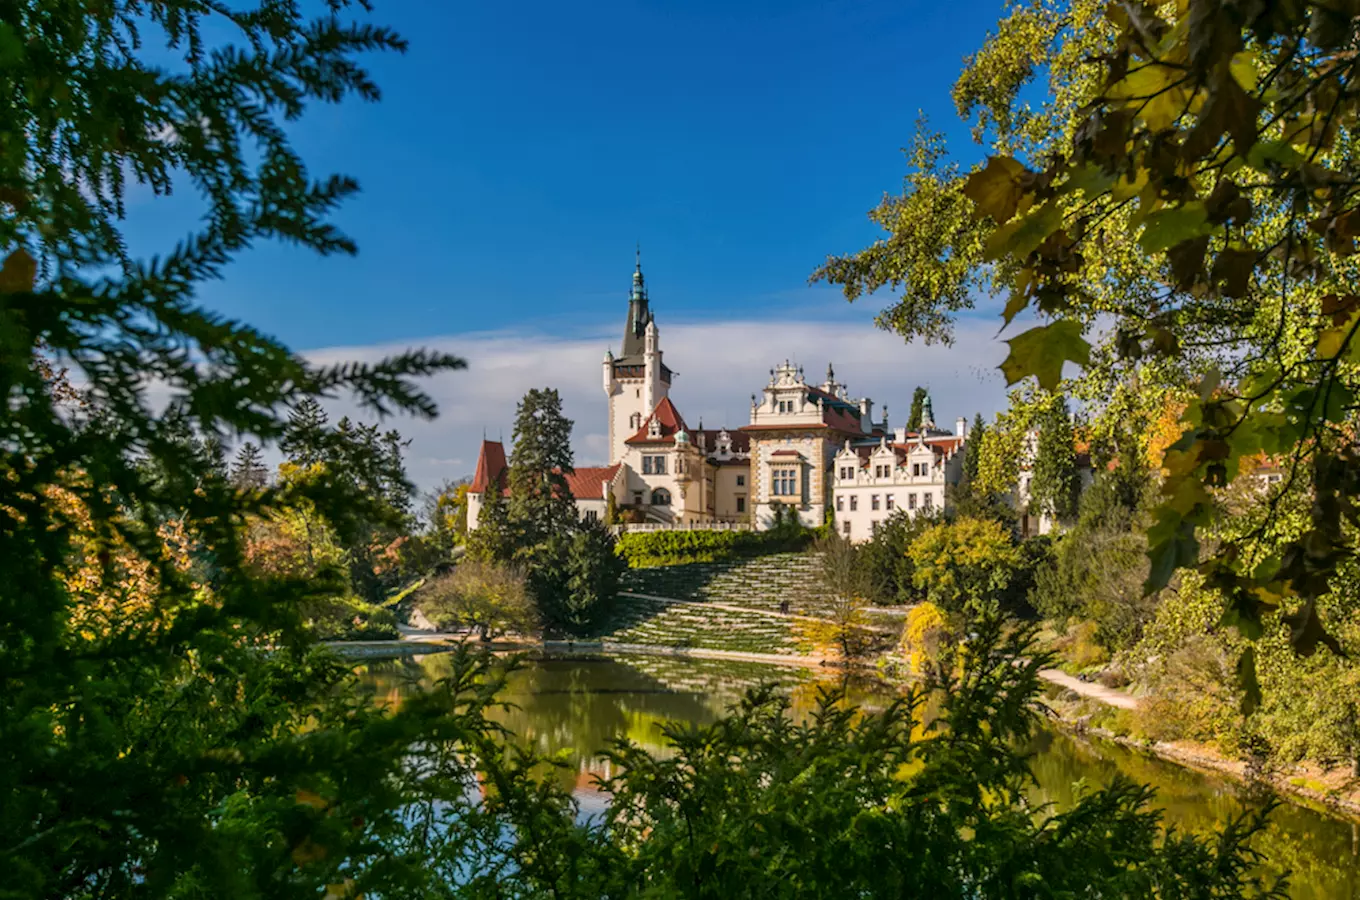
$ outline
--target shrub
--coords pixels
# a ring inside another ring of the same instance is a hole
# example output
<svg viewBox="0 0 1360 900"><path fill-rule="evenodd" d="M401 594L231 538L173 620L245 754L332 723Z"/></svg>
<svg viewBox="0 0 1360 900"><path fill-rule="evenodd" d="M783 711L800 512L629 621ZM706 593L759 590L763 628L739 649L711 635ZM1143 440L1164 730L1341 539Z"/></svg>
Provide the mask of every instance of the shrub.
<svg viewBox="0 0 1360 900"><path fill-rule="evenodd" d="M927 675L932 674L948 644L952 639L947 620L939 607L932 603L924 602L916 606L908 612L901 640L901 648L911 675Z"/></svg>
<svg viewBox="0 0 1360 900"><path fill-rule="evenodd" d="M615 539L603 525L587 522L570 534L553 536L526 553L529 585L543 623L571 634L584 634L606 617L613 606L624 564L618 555Z"/></svg>
<svg viewBox="0 0 1360 900"><path fill-rule="evenodd" d="M761 532L747 531L677 530L624 533L617 543L617 552L630 568L669 566L708 562L718 562L785 552L794 552L806 549L822 529L807 529L793 523Z"/></svg>
<svg viewBox="0 0 1360 900"><path fill-rule="evenodd" d="M953 522L931 525L912 542L909 552L914 569L913 580L916 586L925 590L929 599L952 616L969 615L999 609L1005 592L1022 560L1010 536L999 523L991 520L961 518Z"/></svg>
<svg viewBox="0 0 1360 900"><path fill-rule="evenodd" d="M367 602L353 595L341 595L318 600L308 600L303 607L303 616L307 626L318 640L339 640L348 641L371 640L392 640L398 638L397 620L393 611Z"/></svg>
<svg viewBox="0 0 1360 900"><path fill-rule="evenodd" d="M523 568L513 564L481 560L466 560L448 574L436 577L418 590L414 596L415 602L426 617L440 629L465 628L476 630L484 641L507 631L524 634L536 631L538 623L534 606L530 597Z"/></svg>

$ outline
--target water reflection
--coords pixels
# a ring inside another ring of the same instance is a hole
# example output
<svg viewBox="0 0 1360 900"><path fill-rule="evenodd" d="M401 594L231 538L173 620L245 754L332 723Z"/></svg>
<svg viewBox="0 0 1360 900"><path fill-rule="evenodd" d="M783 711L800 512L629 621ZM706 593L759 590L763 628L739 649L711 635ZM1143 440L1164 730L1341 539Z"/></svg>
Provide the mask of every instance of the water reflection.
<svg viewBox="0 0 1360 900"><path fill-rule="evenodd" d="M789 693L795 716L804 716L815 706L819 690L829 684L814 671L749 663L654 656L549 657L533 661L511 673L503 696L512 707L494 712L493 718L542 754L563 754L571 764L554 775L575 793L587 815L600 810L606 801L596 790L595 777L609 775L608 764L599 754L615 738L625 736L655 752L666 753L662 726L668 723L709 724L740 698L744 690L761 682L778 681ZM1261 801L1239 786L1108 744L1076 739L1060 733L1043 732L1034 743L1032 765L1037 783L1033 799L1066 807L1072 803L1079 784L1106 785L1118 772L1157 788L1157 804L1165 810L1165 822L1180 829L1204 831ZM1292 895L1300 900L1360 900L1360 828L1306 808L1286 804L1275 812L1270 830L1259 843L1272 872L1287 868L1294 873ZM449 673L450 657L434 653L423 657L376 661L365 666L362 675L379 702L394 703ZM892 698L874 685L855 681L846 685L852 701L867 708L880 708Z"/></svg>

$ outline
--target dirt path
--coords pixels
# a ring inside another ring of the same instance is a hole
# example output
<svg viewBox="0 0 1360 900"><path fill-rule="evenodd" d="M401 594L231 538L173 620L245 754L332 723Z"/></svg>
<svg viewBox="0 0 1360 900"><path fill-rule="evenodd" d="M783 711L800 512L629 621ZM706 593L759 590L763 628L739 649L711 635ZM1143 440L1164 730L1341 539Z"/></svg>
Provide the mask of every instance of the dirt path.
<svg viewBox="0 0 1360 900"><path fill-rule="evenodd" d="M1096 683L1086 682L1059 670L1049 669L1039 671L1040 678L1066 688L1084 697L1096 700L1112 706L1124 709L1135 709L1138 704L1137 699L1126 692L1101 685Z"/></svg>

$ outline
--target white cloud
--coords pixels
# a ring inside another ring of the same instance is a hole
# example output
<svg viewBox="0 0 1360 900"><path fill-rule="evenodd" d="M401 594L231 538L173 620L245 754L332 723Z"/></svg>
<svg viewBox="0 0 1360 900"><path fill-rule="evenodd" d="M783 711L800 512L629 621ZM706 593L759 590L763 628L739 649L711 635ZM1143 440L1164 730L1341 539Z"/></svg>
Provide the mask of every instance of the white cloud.
<svg viewBox="0 0 1360 900"><path fill-rule="evenodd" d="M875 420L886 401L892 425L904 423L915 385L929 386L937 420L949 428L958 416L991 415L1005 405L1005 384L995 369L1006 349L996 337L997 322L988 316L959 321L953 347L907 345L899 338L861 323L782 318L777 315L762 319L667 324L659 320L661 345L667 364L678 373L670 395L690 425L737 427L749 421L750 395L768 383L769 368L787 358L804 366L809 381L820 383L829 360L853 397L870 396L875 402ZM532 387L554 387L561 393L566 414L575 421L573 444L579 466L608 461L601 361L606 348L619 349L615 324L603 324L571 335L479 333L435 337L413 343L467 358L469 369L433 377L424 386L440 407L440 416L432 422L404 419L390 423L412 441L407 454L410 477L424 489L444 479L472 473L481 437L510 439L517 400ZM312 361L373 360L408 348L406 343L329 348L307 352ZM332 413L363 415L344 402L331 404Z"/></svg>

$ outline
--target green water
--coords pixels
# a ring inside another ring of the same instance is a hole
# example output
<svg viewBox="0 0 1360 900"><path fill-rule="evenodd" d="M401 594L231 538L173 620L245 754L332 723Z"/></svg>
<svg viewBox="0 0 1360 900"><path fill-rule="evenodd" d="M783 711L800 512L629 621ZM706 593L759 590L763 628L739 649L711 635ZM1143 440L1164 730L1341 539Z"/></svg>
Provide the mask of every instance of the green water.
<svg viewBox="0 0 1360 900"><path fill-rule="evenodd" d="M622 735L656 750L665 747L660 728L666 722L711 723L750 686L763 681L779 681L790 690L795 716L813 707L821 683L813 672L758 664L640 655L636 656L543 658L510 675L504 697L516 707L495 714L501 723L546 754L566 751L575 768L559 774L588 814L606 803L593 784L593 776L607 772L597 752ZM1201 832L1264 800L1240 786L1132 752L1112 744L1074 739L1061 733L1045 732L1036 741L1032 763L1037 782L1036 799L1067 806L1079 784L1105 785L1118 771L1155 788L1168 825ZM1360 826L1288 803L1274 813L1270 829L1256 844L1268 858L1267 869L1292 871L1292 896L1304 900L1360 900ZM448 672L449 657L436 655L378 661L365 665L364 677L379 702L395 702ZM881 706L888 698L879 686L850 687L852 700L865 707Z"/></svg>

